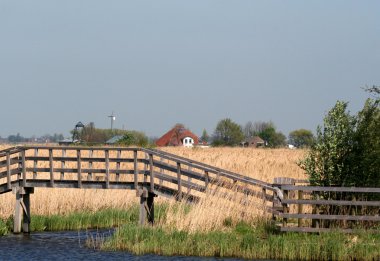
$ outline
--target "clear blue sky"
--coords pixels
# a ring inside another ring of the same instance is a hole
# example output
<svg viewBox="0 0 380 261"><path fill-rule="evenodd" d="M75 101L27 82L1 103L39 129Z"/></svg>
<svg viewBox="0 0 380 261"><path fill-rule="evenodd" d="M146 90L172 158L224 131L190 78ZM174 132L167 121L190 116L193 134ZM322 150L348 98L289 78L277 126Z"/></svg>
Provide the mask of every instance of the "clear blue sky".
<svg viewBox="0 0 380 261"><path fill-rule="evenodd" d="M139 130L151 136L160 136L176 123L183 123L199 135L205 127L211 134L220 119L228 117L240 124L250 121L273 121L279 130L287 135L289 131L300 128L315 130L326 112L339 100L349 101L351 112L359 111L368 95L360 88L366 85L380 85L380 1L251 1L209 1L205 0L185 1L100 1L96 0L34 1L0 0L0 61L1 119L0 136L5 137L18 132L24 136L63 133L66 137L77 121L85 123L94 122L97 127L108 128L110 124L109 116L113 110L116 115L115 127Z"/></svg>

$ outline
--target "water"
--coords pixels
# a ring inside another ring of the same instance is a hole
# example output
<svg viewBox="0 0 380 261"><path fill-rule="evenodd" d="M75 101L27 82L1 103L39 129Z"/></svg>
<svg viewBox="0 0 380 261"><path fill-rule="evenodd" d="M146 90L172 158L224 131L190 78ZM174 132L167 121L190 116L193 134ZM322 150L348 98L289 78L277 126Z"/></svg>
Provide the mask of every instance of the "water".
<svg viewBox="0 0 380 261"><path fill-rule="evenodd" d="M168 257L153 255L136 256L126 252L108 252L95 250L85 246L86 239L90 236L95 237L99 232L93 231L89 232L79 231L81 232L66 231L64 232L53 232L33 233L29 235L12 235L0 237L0 260L52 260L56 261L61 260L120 260L145 261L145 260L160 261L166 260L174 261L178 260L183 261L197 260L195 261L206 261L225 260L234 261L239 259L206 258L192 257ZM110 235L111 232L101 231L102 236Z"/></svg>

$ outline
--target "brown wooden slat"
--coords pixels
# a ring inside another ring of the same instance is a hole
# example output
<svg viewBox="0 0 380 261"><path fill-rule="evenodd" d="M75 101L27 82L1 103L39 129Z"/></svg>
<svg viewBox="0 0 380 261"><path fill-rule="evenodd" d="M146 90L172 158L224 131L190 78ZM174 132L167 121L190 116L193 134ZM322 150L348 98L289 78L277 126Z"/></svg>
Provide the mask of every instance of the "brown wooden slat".
<svg viewBox="0 0 380 261"><path fill-rule="evenodd" d="M21 173L21 169L17 168L13 169L12 170L11 168L10 173L11 176ZM2 171L4 172L0 172L0 179L2 178L6 178L8 174L7 171Z"/></svg>
<svg viewBox="0 0 380 261"><path fill-rule="evenodd" d="M154 160L153 163L155 167L159 168L172 172L176 173L177 171L177 167L174 166L163 162ZM181 170L181 174L187 177L190 177L198 180L205 181L205 176L199 173L192 171L187 170L182 168Z"/></svg>
<svg viewBox="0 0 380 261"><path fill-rule="evenodd" d="M331 192L346 192L365 193L380 193L380 188L374 188L354 187L327 187L307 186L298 186L288 185L284 185L280 187L284 190L290 190L294 191L295 190L310 191Z"/></svg>
<svg viewBox="0 0 380 261"><path fill-rule="evenodd" d="M368 229L364 230L360 229L351 229L331 228L322 228L302 227L280 227L280 231L287 232L306 232L313 233L313 232L317 233L324 232L328 232L337 231L345 233L353 233L366 231L364 232L368 233L380 233L380 230Z"/></svg>
<svg viewBox="0 0 380 261"><path fill-rule="evenodd" d="M309 214L298 214L280 213L279 216L283 218L294 218L298 219L299 218L312 219L331 220L347 220L366 221L380 221L380 216L361 216L341 215L329 215Z"/></svg>
<svg viewBox="0 0 380 261"><path fill-rule="evenodd" d="M282 203L287 204L293 204L314 205L332 205L351 206L369 206L380 207L380 201L358 201L330 200L307 200L291 199L287 199L282 201Z"/></svg>
<svg viewBox="0 0 380 261"><path fill-rule="evenodd" d="M13 157L14 158L10 158L10 165L12 165L16 164L21 163L21 160L19 158ZM0 161L0 168L8 166L7 165L7 160L2 160L4 161ZM12 155L10 154L9 154L10 156Z"/></svg>
<svg viewBox="0 0 380 261"><path fill-rule="evenodd" d="M54 169L55 173L61 172L66 173L77 173L79 169L75 168L56 168ZM101 173L106 174L106 170L104 169L89 169L85 168L87 169L81 169L81 173ZM132 170L125 170L109 169L109 173L112 174L116 174L117 172L121 174L134 174L134 171ZM42 173L46 172L49 173L50 169L51 168L26 168L26 171L29 172L34 172L34 171ZM139 174L143 174L144 173L143 171L139 171L138 175Z"/></svg>
<svg viewBox="0 0 380 261"><path fill-rule="evenodd" d="M172 176L157 172L155 172L155 177L159 178L157 179L163 179L161 180L165 181L178 185L178 181L177 177ZM182 186L188 188L194 189L198 191L204 192L205 191L205 187L201 185L191 182L184 180L182 180L181 183Z"/></svg>

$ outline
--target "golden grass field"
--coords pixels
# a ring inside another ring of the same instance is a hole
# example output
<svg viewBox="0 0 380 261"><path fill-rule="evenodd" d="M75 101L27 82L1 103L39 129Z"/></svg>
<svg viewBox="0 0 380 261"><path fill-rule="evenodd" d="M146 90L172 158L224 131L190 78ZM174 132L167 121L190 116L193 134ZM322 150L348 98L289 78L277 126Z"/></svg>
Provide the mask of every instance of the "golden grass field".
<svg viewBox="0 0 380 261"><path fill-rule="evenodd" d="M297 179L305 179L306 177L302 169L297 166L296 162L304 157L306 151L302 150L276 149L232 148L182 148L168 147L161 150L188 158L267 182L272 182L274 177L289 177ZM61 214L84 210L94 211L107 207L126 208L133 204L137 204L138 200L134 191L112 190L94 190L36 188L34 193L31 197L31 210L32 214L46 215ZM192 207L190 212L178 210L178 205L170 204L168 216L163 225L191 231L215 229L221 227L224 219L228 217L235 221L254 218L265 214L257 204L242 207L233 201L222 199L213 193L209 193L200 203ZM15 197L12 193L0 194L0 217L5 218L13 214ZM162 201L174 202L173 200L169 200L158 197L157 202ZM10 146L0 146L1 150Z"/></svg>

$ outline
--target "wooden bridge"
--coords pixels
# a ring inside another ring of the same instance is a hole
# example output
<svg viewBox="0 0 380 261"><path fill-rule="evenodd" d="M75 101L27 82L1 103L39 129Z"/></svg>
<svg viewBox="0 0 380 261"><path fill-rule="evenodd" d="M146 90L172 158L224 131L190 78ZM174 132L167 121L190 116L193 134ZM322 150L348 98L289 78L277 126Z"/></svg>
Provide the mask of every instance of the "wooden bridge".
<svg viewBox="0 0 380 261"><path fill-rule="evenodd" d="M368 197L363 201L329 201L324 199L316 198L313 192L327 191L343 191L376 194L380 194L380 188L330 188L303 186L295 186L296 181L288 178L277 178L273 184L258 180L202 163L157 150L140 148L55 146L51 147L41 146L23 146L10 148L0 151L0 194L13 191L16 196L14 223L14 233L30 232L30 194L34 193L34 188L120 189L135 190L140 200L140 224L144 224L147 219L149 223L154 223L154 198L158 196L164 196L196 203L212 185L231 193L239 193L261 199L263 209L272 214L274 219L282 223L281 230L286 231L294 231L319 232L328 229L323 227L321 220L341 219L346 220L380 222L379 213L380 201L368 201ZM360 216L343 214L331 216L314 211L328 205L338 205L363 206L375 208L371 215ZM314 224L310 224L304 220L312 220ZM296 226L290 223L296 219ZM298 191L298 198L293 191ZM311 208L313 213L308 213Z"/></svg>

